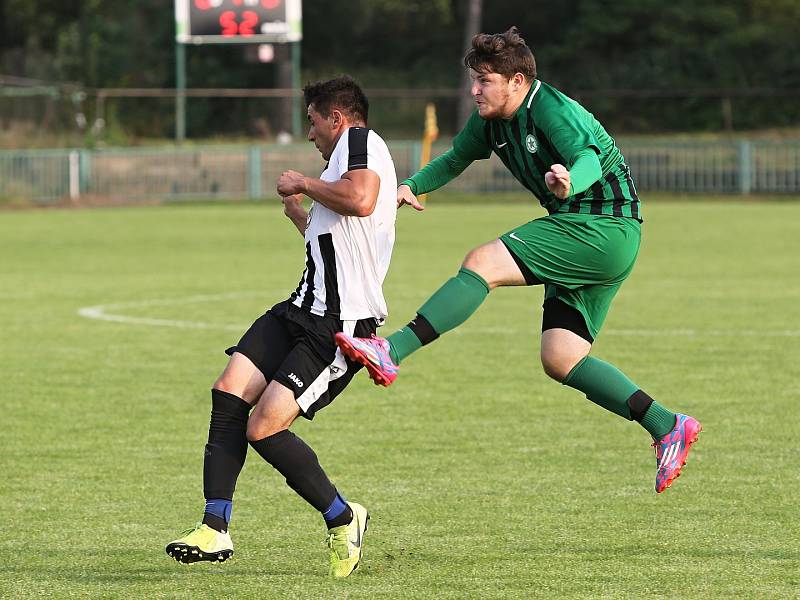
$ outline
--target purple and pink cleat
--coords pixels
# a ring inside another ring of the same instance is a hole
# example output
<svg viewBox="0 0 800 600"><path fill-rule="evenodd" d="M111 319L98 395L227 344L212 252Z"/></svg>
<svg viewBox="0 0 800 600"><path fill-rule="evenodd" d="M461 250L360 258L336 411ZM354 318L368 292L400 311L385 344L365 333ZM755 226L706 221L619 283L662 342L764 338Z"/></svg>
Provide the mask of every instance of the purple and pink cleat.
<svg viewBox="0 0 800 600"><path fill-rule="evenodd" d="M652 444L655 449L657 465L656 484L656 492L660 493L669 487L674 480L680 476L681 470L686 463L686 458L692 444L697 441L698 435L702 430L701 424L695 418L681 414L676 414L676 426L666 435Z"/></svg>
<svg viewBox="0 0 800 600"><path fill-rule="evenodd" d="M388 386L397 378L399 367L392 359L389 352L390 346L388 340L374 335L370 338L363 338L353 337L341 332L335 335L335 342L346 357L365 366L368 371L369 375L376 385Z"/></svg>

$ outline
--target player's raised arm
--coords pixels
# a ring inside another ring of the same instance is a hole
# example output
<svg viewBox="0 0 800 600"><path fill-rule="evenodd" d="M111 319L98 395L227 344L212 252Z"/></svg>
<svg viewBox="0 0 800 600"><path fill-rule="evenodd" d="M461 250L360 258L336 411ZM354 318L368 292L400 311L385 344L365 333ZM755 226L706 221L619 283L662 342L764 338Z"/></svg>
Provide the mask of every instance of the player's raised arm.
<svg viewBox="0 0 800 600"><path fill-rule="evenodd" d="M330 182L312 178L305 178L305 194L341 215L365 217L371 215L375 208L380 188L380 181L378 176L374 171L367 169L346 171L338 181Z"/></svg>
<svg viewBox="0 0 800 600"><path fill-rule="evenodd" d="M332 182L327 182L320 179L312 178L295 171L286 171L279 178L277 184L277 192L283 196L299 194L304 194L337 213L346 216L369 216L374 210L377 200L380 187L380 181L378 176L375 172L368 169L348 170L339 180Z"/></svg>

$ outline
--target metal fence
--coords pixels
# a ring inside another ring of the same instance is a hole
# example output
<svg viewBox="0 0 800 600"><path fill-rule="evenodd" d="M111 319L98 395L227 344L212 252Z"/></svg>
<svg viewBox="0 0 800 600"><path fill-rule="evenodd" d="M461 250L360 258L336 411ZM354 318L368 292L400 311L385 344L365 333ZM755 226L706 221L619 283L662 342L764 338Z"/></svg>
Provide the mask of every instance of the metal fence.
<svg viewBox="0 0 800 600"><path fill-rule="evenodd" d="M319 153L309 144L218 146L88 150L84 149L0 151L0 198L19 198L45 204L89 198L129 201L201 198L215 199L275 197L274 182L283 170L292 169L309 174L318 174L324 165ZM800 193L800 140L779 142L743 140L736 142L694 142L688 143L629 141L620 144L640 191L721 194L771 194ZM449 185L447 189L470 193L490 193L523 190L496 157L475 163ZM419 160L421 147L419 142L397 142L390 145L399 179L413 173Z"/></svg>

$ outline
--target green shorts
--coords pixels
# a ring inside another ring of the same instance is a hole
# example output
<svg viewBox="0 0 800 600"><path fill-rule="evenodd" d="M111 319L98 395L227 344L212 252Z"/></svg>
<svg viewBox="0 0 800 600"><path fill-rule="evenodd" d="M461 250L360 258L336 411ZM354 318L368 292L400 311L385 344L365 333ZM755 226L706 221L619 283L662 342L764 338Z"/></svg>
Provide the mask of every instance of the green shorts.
<svg viewBox="0 0 800 600"><path fill-rule="evenodd" d="M530 283L543 283L545 287L544 299L557 298L580 312L584 318L589 332L594 339L602 326L614 296L633 268L640 246L641 231L639 222L632 218L570 213L556 213L526 223L501 236L501 240L522 265L527 268L526 279L532 275L536 279Z"/></svg>

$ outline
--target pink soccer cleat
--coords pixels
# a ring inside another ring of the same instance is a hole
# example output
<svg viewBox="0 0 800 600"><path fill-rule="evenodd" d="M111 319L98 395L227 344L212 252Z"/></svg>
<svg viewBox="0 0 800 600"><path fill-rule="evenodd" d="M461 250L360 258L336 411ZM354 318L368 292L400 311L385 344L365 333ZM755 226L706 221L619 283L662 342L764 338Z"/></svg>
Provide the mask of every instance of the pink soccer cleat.
<svg viewBox="0 0 800 600"><path fill-rule="evenodd" d="M676 478L680 476L681 470L686 463L686 458L692 444L697 441L698 435L702 430L701 424L695 418L681 414L676 414L676 426L666 435L652 444L655 448L657 464L656 485L656 492L660 493L667 489Z"/></svg>
<svg viewBox="0 0 800 600"><path fill-rule="evenodd" d="M370 338L363 338L353 337L341 332L335 335L335 342L348 358L365 366L370 376L376 385L389 386L398 376L399 366L394 363L389 353L389 342L385 339L374 335Z"/></svg>

